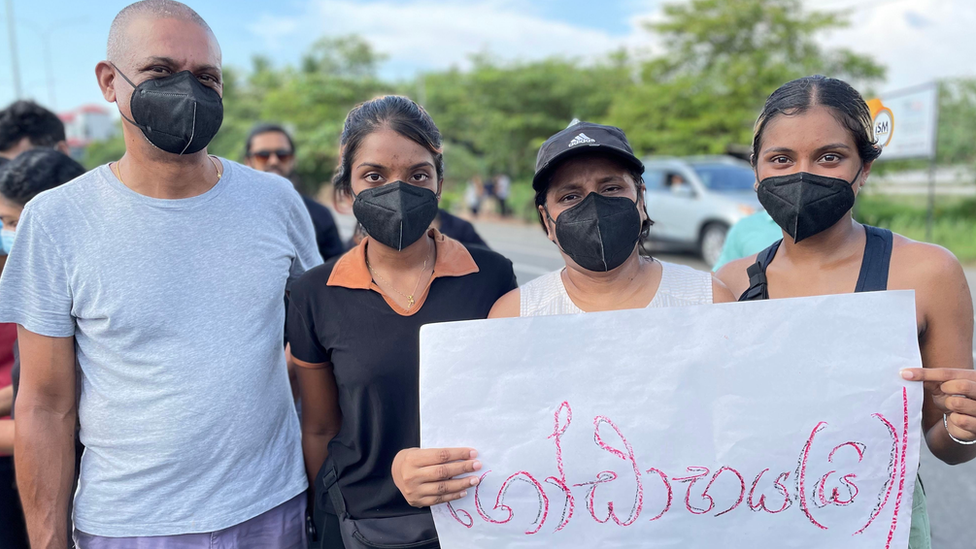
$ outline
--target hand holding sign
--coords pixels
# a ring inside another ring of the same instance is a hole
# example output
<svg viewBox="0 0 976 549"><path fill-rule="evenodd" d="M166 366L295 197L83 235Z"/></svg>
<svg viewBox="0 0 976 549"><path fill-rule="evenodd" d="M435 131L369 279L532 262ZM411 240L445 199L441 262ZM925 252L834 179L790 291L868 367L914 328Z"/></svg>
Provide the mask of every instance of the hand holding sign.
<svg viewBox="0 0 976 549"><path fill-rule="evenodd" d="M962 443L976 441L976 371L968 369L935 368L931 369L913 368L902 371L902 376L908 380L923 382L925 389L932 397L934 403L946 417L946 427L950 435Z"/></svg>
<svg viewBox="0 0 976 549"><path fill-rule="evenodd" d="M476 461L477 452L470 448L437 448L431 449L409 448L400 451L394 460L391 472L395 483L410 505L416 507L426 507L462 498L467 495L466 490L478 483L478 477L453 478L466 473L473 473L481 468L480 462Z"/></svg>

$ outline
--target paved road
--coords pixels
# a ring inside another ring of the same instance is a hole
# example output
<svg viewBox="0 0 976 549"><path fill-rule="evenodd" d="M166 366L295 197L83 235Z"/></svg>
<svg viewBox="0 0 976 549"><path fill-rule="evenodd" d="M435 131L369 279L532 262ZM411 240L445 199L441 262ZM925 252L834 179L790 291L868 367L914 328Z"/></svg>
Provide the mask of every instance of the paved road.
<svg viewBox="0 0 976 549"><path fill-rule="evenodd" d="M976 522L973 518L973 513L976 508L976 460L960 466L948 466L933 456L926 447L922 449L920 472L927 493L934 549L973 549L976 545ZM492 248L511 259L520 284L562 267L563 261L554 246L545 236L541 227L480 222L476 224L477 230ZM654 255L665 261L684 264L704 270L706 265L691 254L671 253L660 253L654 250ZM976 269L967 271L971 289L976 289ZM351 231L352 218L346 217L339 222L344 231Z"/></svg>

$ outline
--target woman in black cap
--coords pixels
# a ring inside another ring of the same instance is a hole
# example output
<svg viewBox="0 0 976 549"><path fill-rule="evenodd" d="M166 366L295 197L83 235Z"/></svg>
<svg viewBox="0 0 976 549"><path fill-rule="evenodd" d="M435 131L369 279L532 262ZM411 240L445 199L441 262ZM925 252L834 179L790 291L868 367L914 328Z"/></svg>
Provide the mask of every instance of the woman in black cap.
<svg viewBox="0 0 976 549"><path fill-rule="evenodd" d="M926 441L933 454L952 465L976 458L976 374L973 370L973 302L964 273L957 259L948 250L855 222L851 214L855 198L881 152L874 139L871 112L859 93L844 81L814 75L786 83L768 98L756 125L752 161L756 171L759 201L783 230L783 239L756 255L726 264L717 274L742 301L896 289L915 291L918 335L924 369L904 370L904 378L926 382L922 418ZM917 482L909 548L924 549L931 547L924 493Z"/></svg>
<svg viewBox="0 0 976 549"><path fill-rule="evenodd" d="M540 149L533 183L540 220L548 235L563 255L566 266L507 293L493 307L488 318L566 314L639 308L694 305L735 301L726 286L708 273L642 256L639 252L639 243L651 224L644 207L643 166L633 153L624 134L619 128L575 121L570 127L551 137ZM455 463L430 458L450 458L454 449L414 449L402 450L394 461L393 477L407 501L416 506L426 506L463 497L477 477L452 479L457 475L472 471L481 465L467 460Z"/></svg>

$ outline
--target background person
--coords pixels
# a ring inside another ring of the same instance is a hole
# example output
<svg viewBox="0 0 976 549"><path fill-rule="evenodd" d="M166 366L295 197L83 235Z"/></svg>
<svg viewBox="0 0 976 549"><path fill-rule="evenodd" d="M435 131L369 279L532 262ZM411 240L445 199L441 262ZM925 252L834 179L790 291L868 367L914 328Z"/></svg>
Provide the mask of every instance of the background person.
<svg viewBox="0 0 976 549"><path fill-rule="evenodd" d="M467 181L465 188L464 196L465 204L474 218L478 217L485 194L485 190L480 176L475 175Z"/></svg>
<svg viewBox="0 0 976 549"><path fill-rule="evenodd" d="M69 157L54 149L36 148L22 153L7 165L9 169L0 168L0 219L3 223L0 238L3 247L9 252L15 239L17 226L25 205L39 193L61 185L83 174L84 168ZM0 533L0 549L28 548L27 534L18 493L15 485L12 455L14 444L14 419L0 419L0 454L5 456L0 458ZM19 381L20 362L16 360L15 342L10 340L10 355L2 357L6 363L1 384L9 383L9 402L4 398L4 415L12 413ZM71 525L69 520L63 527L70 533ZM76 452L84 449L76 442Z"/></svg>
<svg viewBox="0 0 976 549"><path fill-rule="evenodd" d="M9 252L15 240L17 227L24 208L37 194L59 186L84 174L84 168L71 158L56 150L50 149L32 149L23 153L4 167L0 167L0 219L3 223L3 228L0 232L0 243ZM14 442L13 419L0 419L0 454L12 454ZM18 386L20 365L17 361L12 361L12 367L5 375L4 381L10 380L10 402L4 408L12 412Z"/></svg>
<svg viewBox="0 0 976 549"><path fill-rule="evenodd" d="M0 539L0 549L29 549L26 528L16 486L12 455L14 431L13 422L8 419L13 409L12 371L14 363L14 347L16 339L16 324L1 324L0 329L0 532L5 533ZM9 160L0 156L0 175Z"/></svg>
<svg viewBox="0 0 976 549"><path fill-rule="evenodd" d="M275 124L259 124L252 128L247 139L245 149L245 164L260 171L275 173L291 181L299 191L312 220L319 252L324 261L341 254L345 251L345 246L341 239L334 217L329 209L312 198L303 193L298 183L295 168L297 162L294 143L291 136L282 126Z"/></svg>
<svg viewBox="0 0 976 549"><path fill-rule="evenodd" d="M511 186L511 178L503 173L496 175L495 192L499 205L501 218L508 217L510 213L507 202L510 194Z"/></svg>
<svg viewBox="0 0 976 549"><path fill-rule="evenodd" d="M723 266L729 262L756 254L778 240L782 238L782 231L765 210L759 210L735 223L726 235L722 251L712 270L716 272Z"/></svg>
<svg viewBox="0 0 976 549"><path fill-rule="evenodd" d="M66 142L64 125L57 115L32 101L21 100L13 103L0 112L0 156L12 161L19 153L38 147L54 148L65 154L69 153Z"/></svg>
<svg viewBox="0 0 976 549"><path fill-rule="evenodd" d="M297 363L303 409L302 424L307 473L315 488L315 519L321 548L363 546L350 537L353 527L369 542L426 549L439 547L429 511L412 508L396 488L390 474L397 451L419 445L419 330L424 324L485 318L496 299L516 286L510 260L477 245L469 248L429 227L437 213L444 172L440 133L430 116L418 105L406 97L388 96L366 101L348 113L341 138L341 160L334 179L335 191L354 196L353 211L367 235L355 249L305 274L291 289L287 334ZM399 538L380 537L377 531L395 532Z"/></svg>
<svg viewBox="0 0 976 549"><path fill-rule="evenodd" d="M54 113L31 101L19 100L0 111L0 159L11 160L22 152L38 147L54 148L68 155L69 150L66 143L64 124ZM0 326L0 340L15 339L15 326ZM0 270L1 272L8 253L3 249L0 253ZM10 348L0 344L0 354Z"/></svg>
<svg viewBox="0 0 976 549"><path fill-rule="evenodd" d="M124 157L31 200L18 221L16 242L0 283L0 320L18 323L22 373L16 405L15 461L32 548L63 548L75 458L73 442L77 417L84 451L74 509L75 538L80 548L183 547L299 548L304 545L305 488L298 422L290 395L282 348L285 285L320 262L308 213L290 183L208 155L206 148L222 122L221 50L209 26L191 8L171 0L145 0L122 9L109 31L108 59L96 65L96 75L106 101L118 103L126 149ZM80 374L80 399L76 399L76 360Z"/></svg>
<svg viewBox="0 0 976 549"><path fill-rule="evenodd" d="M549 238L559 249L566 263L565 268L533 280L501 297L492 308L489 318L567 314L637 308L692 305L733 301L733 296L724 285L707 273L641 256L637 245L652 225L643 204L643 165L633 152L620 128L577 122L548 139L539 150L533 182L540 219ZM478 481L477 477L453 478L480 469L476 450L471 448L412 448L399 451L393 467L394 482L410 505L424 507L464 497L468 489ZM585 133L589 146L581 147L575 137Z"/></svg>
<svg viewBox="0 0 976 549"><path fill-rule="evenodd" d="M670 173L667 177L665 185L669 188L671 192L679 192L684 188L688 187L688 184L682 175L675 173Z"/></svg>
<svg viewBox="0 0 976 549"><path fill-rule="evenodd" d="M813 75L789 82L769 96L756 125L752 156L760 202L783 230L783 238L758 254L726 264L717 274L742 301L888 290L915 290L919 345L925 370L905 370L910 379L926 382L921 422L927 445L934 455L948 464L964 463L976 457L976 374L973 370L973 312L971 295L961 265L951 253L939 246L913 241L889 231L856 223L851 212L857 195L881 150L874 141L870 111L859 93L842 80ZM922 549L931 547L927 510L920 481L915 488L909 548Z"/></svg>

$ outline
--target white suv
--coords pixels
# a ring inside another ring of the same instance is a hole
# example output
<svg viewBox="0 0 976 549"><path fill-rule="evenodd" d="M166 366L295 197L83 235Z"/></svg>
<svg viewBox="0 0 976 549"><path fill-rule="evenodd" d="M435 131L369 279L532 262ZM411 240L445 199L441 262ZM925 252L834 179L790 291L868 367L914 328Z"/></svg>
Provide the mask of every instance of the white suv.
<svg viewBox="0 0 976 549"><path fill-rule="evenodd" d="M649 216L654 222L650 232L650 240L672 244L697 251L709 266L714 265L720 255L728 229L739 220L761 209L754 189L755 175L749 163L727 156L678 158L651 157L644 160L645 170L646 200Z"/></svg>

